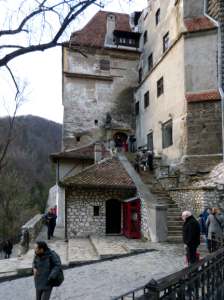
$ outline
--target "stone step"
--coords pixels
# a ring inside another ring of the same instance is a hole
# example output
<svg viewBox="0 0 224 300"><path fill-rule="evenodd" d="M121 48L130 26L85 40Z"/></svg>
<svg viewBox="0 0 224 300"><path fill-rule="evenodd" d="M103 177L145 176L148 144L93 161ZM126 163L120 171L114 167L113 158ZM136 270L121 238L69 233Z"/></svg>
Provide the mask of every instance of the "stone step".
<svg viewBox="0 0 224 300"><path fill-rule="evenodd" d="M178 212L172 212L174 211L170 212L172 211L167 211L167 217L173 218L177 218L181 220L181 214Z"/></svg>
<svg viewBox="0 0 224 300"><path fill-rule="evenodd" d="M100 258L94 247L91 242L90 239L84 238L77 238L69 240L68 245L68 259L70 264L75 263L86 263L90 261L96 261L100 259Z"/></svg>
<svg viewBox="0 0 224 300"><path fill-rule="evenodd" d="M178 206L174 203L166 203L168 204L168 208L177 208L175 209L180 210Z"/></svg>
<svg viewBox="0 0 224 300"><path fill-rule="evenodd" d="M182 225L180 224L181 225L176 224L178 225L169 225L168 223L168 231L171 230L175 230L173 231L178 230L176 231L181 230L182 232Z"/></svg>
<svg viewBox="0 0 224 300"><path fill-rule="evenodd" d="M176 236L181 236L182 235L182 231L180 230L175 230L177 231L173 230L168 230L168 237L169 235Z"/></svg>
<svg viewBox="0 0 224 300"><path fill-rule="evenodd" d="M111 236L112 237L106 237L94 236L90 236L90 240L97 254L101 259L119 256L126 255L128 254L127 249L124 248L121 243L116 242L116 239Z"/></svg>
<svg viewBox="0 0 224 300"><path fill-rule="evenodd" d="M183 243L183 239L182 235L176 236L168 235L167 242L174 243Z"/></svg>
<svg viewBox="0 0 224 300"><path fill-rule="evenodd" d="M180 209L175 207L168 207L167 210L168 213L177 213L179 216L181 214Z"/></svg>
<svg viewBox="0 0 224 300"><path fill-rule="evenodd" d="M176 221L178 220L175 221L171 220L167 220L168 227L169 226L183 226L183 222L181 221Z"/></svg>
<svg viewBox="0 0 224 300"><path fill-rule="evenodd" d="M182 219L178 216L172 216L168 215L167 218L167 224L173 224L171 223L179 224L183 224L182 221Z"/></svg>

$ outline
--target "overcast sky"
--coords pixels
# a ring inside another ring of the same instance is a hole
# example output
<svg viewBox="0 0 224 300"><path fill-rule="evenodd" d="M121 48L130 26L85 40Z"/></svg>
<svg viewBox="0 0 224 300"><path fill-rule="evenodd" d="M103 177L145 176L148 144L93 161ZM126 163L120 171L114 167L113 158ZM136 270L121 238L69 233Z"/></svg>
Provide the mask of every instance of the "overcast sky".
<svg viewBox="0 0 224 300"><path fill-rule="evenodd" d="M18 115L25 115L30 114L39 116L61 123L63 122L63 113L61 87L62 80L61 79L61 48L55 48L42 53L31 53L16 60L16 64L13 65L17 75L21 80L27 82L26 95L26 101L20 108ZM131 4L127 4L126 0L110 0L108 5L104 9L104 10L117 12L128 13L135 11L141 10L146 7L147 0L133 0ZM2 77L2 73L0 73L0 116L4 116L6 113L5 106L10 96L10 89L7 89L8 81ZM81 27L83 27L88 20L94 15L99 8L92 6L86 11L85 15L81 17L78 24L73 24L73 31L75 31Z"/></svg>

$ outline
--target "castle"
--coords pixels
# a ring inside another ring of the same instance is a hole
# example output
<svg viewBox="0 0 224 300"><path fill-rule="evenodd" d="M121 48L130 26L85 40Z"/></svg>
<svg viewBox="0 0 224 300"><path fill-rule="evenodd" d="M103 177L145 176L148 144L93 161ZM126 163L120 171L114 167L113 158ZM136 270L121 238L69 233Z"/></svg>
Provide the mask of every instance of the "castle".
<svg viewBox="0 0 224 300"><path fill-rule="evenodd" d="M100 11L79 31L72 34L70 40L63 45L63 101L64 111L62 152L50 155L52 159L57 165L57 183L55 193L60 213L59 223L65 225L66 238L71 238L93 234L124 234L129 237L152 236L152 215L151 210L155 212L155 225L159 217L165 225L162 230L169 231L167 223L167 212L160 214L160 208L149 204L151 198L158 199L158 195L141 196L140 186L122 161L113 155L113 147L133 151L139 148L153 151L155 168L154 173L157 182L166 192L174 208L183 209L187 208L197 212L209 205L223 205L219 190L215 187L195 186L195 178L208 174L222 159L222 127L223 69L224 65L221 46L224 38L222 1L214 0L168 0L148 0L148 6L142 11L129 15L111 12Z"/></svg>

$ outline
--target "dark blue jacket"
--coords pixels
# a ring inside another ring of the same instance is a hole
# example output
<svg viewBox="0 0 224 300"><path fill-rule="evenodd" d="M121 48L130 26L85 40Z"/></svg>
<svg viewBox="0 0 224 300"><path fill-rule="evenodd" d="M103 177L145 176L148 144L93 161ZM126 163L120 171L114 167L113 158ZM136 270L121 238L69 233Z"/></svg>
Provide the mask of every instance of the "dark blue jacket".
<svg viewBox="0 0 224 300"><path fill-rule="evenodd" d="M36 289L40 290L44 290L50 288L50 281L56 277L61 268L61 261L59 256L52 250L48 249L44 254L43 256L39 256L35 255L33 262L33 268L37 269L37 273L34 279Z"/></svg>

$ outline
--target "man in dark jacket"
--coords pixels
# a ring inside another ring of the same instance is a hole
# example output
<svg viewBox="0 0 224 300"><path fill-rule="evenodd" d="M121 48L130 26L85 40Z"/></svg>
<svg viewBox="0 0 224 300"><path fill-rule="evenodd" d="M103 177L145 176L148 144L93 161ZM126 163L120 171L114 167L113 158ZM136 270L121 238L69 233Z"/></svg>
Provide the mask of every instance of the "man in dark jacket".
<svg viewBox="0 0 224 300"><path fill-rule="evenodd" d="M192 216L191 212L185 210L182 214L182 218L184 222L183 229L183 241L186 246L187 255L188 263L191 264L195 263L197 260L196 252L197 248L200 244L200 226L198 221Z"/></svg>
<svg viewBox="0 0 224 300"><path fill-rule="evenodd" d="M52 281L56 278L61 267L61 262L59 256L53 251L48 248L47 244L43 241L37 241L35 247L35 256L33 262L33 270L36 292L36 300L49 300L52 290Z"/></svg>
<svg viewBox="0 0 224 300"><path fill-rule="evenodd" d="M53 211L51 207L48 212L45 216L45 218L48 230L47 231L48 239L49 241L51 237L53 237L54 232L56 225L56 223L57 215L53 213Z"/></svg>

